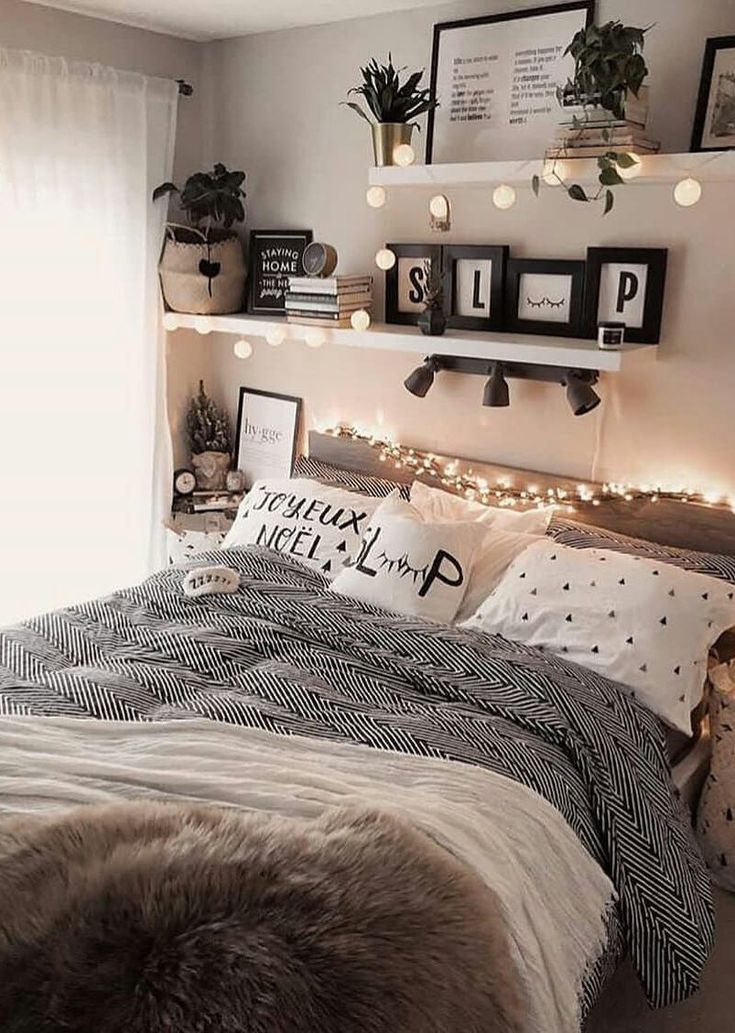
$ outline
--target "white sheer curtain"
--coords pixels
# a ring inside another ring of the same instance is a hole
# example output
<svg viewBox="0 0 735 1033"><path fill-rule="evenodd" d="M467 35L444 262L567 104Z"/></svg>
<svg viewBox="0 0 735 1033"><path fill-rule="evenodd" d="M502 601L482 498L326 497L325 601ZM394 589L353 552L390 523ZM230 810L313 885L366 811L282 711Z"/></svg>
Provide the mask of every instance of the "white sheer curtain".
<svg viewBox="0 0 735 1033"><path fill-rule="evenodd" d="M0 625L131 584L162 562L163 518L171 472L170 445L165 413L164 350L156 270L162 240L165 205L151 205L152 188L172 175L178 87L171 81L0 48Z"/></svg>

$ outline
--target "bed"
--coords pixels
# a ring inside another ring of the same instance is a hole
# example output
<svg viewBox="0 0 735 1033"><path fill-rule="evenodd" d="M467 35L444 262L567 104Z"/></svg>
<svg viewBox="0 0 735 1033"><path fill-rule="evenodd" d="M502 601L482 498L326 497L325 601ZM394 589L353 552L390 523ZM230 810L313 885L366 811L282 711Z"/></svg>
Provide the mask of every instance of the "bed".
<svg viewBox="0 0 735 1033"><path fill-rule="evenodd" d="M650 1005L663 1007L695 992L714 937L710 882L681 799L672 783L662 728L651 712L607 679L561 658L496 635L395 614L330 592L325 576L264 547L228 549L225 562L241 574L237 593L189 599L180 590L188 565L171 566L133 588L7 629L0 639L0 814L25 815L76 805L138 799L185 800L311 816L330 804L360 800L405 816L473 868L498 894L506 919L513 958L528 999L528 1031L576 1031L624 952L629 953ZM376 474L367 456L316 437L311 442L315 457ZM222 553L197 556L196 563L221 561Z"/></svg>

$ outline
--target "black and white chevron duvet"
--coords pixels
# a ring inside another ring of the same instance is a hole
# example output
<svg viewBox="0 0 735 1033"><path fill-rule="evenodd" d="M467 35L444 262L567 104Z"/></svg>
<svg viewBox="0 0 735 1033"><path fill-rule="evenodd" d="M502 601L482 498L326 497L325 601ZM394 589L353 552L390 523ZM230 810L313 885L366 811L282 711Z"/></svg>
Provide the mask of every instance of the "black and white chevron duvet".
<svg viewBox="0 0 735 1033"><path fill-rule="evenodd" d="M477 765L525 784L552 803L611 877L619 895L619 914L612 916L612 939L622 930L650 1003L660 1007L694 992L713 937L712 901L706 869L671 789L660 728L651 714L605 679L546 654L486 634L393 615L327 592L323 576L264 549L228 550L226 563L242 572L242 586L237 594L187 599L180 590L186 567L170 567L136 587L102 600L37 618L0 636L0 714L58 715L128 720L155 720L192 714L284 734L298 734ZM604 973L600 965L588 978L583 1008L593 999ZM222 552L197 558L201 561L221 562Z"/></svg>

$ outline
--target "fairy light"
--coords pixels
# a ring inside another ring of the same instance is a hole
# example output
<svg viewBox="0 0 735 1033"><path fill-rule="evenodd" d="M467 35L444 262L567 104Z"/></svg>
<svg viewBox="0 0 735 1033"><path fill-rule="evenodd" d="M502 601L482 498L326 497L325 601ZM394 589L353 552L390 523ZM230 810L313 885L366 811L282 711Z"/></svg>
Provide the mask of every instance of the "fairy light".
<svg viewBox="0 0 735 1033"><path fill-rule="evenodd" d="M396 469L408 468L415 471L417 476L434 478L442 485L469 499L477 499L504 507L523 507L555 505L568 512L574 512L574 503L596 506L613 499L619 504L632 504L638 502L656 503L662 500L694 503L711 508L727 508L735 512L735 496L723 500L722 494L713 491L699 492L688 486L666 491L659 483L636 486L629 483L609 482L594 487L580 482L572 491L565 484L542 488L533 483L517 486L509 477L500 476L491 488L486 479L475 476L470 469L461 473L457 459L443 464L434 454L403 446L399 442L364 433L351 426L342 426L326 432L332 436L363 442L377 451L379 462L389 463Z"/></svg>

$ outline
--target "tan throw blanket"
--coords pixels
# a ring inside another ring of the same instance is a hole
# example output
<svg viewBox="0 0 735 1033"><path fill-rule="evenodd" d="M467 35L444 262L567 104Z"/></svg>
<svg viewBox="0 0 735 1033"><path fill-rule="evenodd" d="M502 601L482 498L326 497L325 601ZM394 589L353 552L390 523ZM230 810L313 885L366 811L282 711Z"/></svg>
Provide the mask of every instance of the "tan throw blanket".
<svg viewBox="0 0 735 1033"><path fill-rule="evenodd" d="M495 894L453 856L402 820L374 811L331 808L315 819L284 818L184 804L143 803L78 808L54 817L4 818L0 824L0 1027L7 1033L36 1033L40 1030L93 1030L104 1033L392 1033L522 1033L521 995Z"/></svg>

